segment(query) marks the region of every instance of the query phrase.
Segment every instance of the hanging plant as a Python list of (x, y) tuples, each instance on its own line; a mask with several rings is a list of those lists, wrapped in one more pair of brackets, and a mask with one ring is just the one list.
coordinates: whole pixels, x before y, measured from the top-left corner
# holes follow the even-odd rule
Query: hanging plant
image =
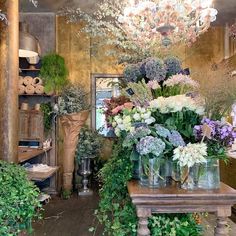
[(48, 54), (42, 58), (42, 66), (40, 71), (40, 75), (44, 82), (45, 87), (45, 91), (46, 93), (50, 92), (54, 92), (56, 94), (60, 93), (64, 87), (68, 84), (68, 70), (65, 64), (65, 59), (57, 54)]
[(42, 103), (40, 106), (41, 111), (43, 112), (44, 128), (45, 132), (47, 133), (51, 130), (53, 118), (53, 109), (51, 104), (50, 102), (48, 103)]

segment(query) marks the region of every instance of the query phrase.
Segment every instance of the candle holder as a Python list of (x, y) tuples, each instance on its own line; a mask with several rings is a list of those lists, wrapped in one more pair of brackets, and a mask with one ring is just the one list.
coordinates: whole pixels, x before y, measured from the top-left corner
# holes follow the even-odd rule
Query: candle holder
[(91, 167), (91, 159), (89, 158), (84, 158), (86, 159), (82, 159), (80, 165), (78, 172), (82, 177), (82, 189), (79, 189), (78, 194), (80, 196), (89, 196), (93, 195), (93, 191), (88, 187), (89, 182), (88, 177), (92, 174)]

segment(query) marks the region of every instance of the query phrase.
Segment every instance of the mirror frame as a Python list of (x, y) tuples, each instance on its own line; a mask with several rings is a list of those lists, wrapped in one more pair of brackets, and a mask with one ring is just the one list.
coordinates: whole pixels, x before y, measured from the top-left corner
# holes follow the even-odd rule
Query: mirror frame
[(94, 129), (96, 129), (96, 80), (100, 78), (117, 78), (119, 79), (124, 77), (123, 74), (113, 74), (103, 73), (105, 74), (99, 73), (95, 73), (91, 74), (91, 103), (92, 107), (91, 112), (91, 127)]

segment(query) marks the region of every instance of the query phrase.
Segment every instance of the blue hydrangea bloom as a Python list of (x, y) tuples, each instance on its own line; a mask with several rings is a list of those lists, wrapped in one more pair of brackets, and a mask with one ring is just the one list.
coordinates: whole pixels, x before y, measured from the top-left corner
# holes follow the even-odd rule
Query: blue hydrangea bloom
[(166, 138), (170, 135), (170, 131), (161, 125), (157, 124), (153, 127), (155, 127), (156, 131), (157, 134), (162, 137)]
[(179, 73), (180, 73), (181, 69), (182, 70), (181, 66), (181, 62), (177, 57), (173, 57), (174, 56), (170, 57), (167, 57), (164, 61), (164, 62), (166, 66), (167, 72), (169, 76), (175, 75)]
[(186, 145), (181, 135), (178, 131), (174, 130), (172, 130), (171, 133), (168, 138), (171, 144), (175, 147), (181, 146), (185, 146)]
[(127, 83), (128, 82), (138, 82), (139, 79), (143, 77), (140, 71), (140, 69), (139, 65), (135, 64), (131, 64), (133, 65), (128, 65), (124, 70), (124, 77)]

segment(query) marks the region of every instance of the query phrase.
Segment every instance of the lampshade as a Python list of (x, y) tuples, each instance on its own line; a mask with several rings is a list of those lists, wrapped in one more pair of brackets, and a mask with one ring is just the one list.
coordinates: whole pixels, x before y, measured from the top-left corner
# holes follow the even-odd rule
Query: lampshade
[(35, 57), (40, 55), (40, 46), (38, 41), (35, 37), (30, 34), (29, 33), (27, 24), (23, 22), (20, 22), (19, 45), (19, 57), (27, 57), (27, 58), (31, 57)]

